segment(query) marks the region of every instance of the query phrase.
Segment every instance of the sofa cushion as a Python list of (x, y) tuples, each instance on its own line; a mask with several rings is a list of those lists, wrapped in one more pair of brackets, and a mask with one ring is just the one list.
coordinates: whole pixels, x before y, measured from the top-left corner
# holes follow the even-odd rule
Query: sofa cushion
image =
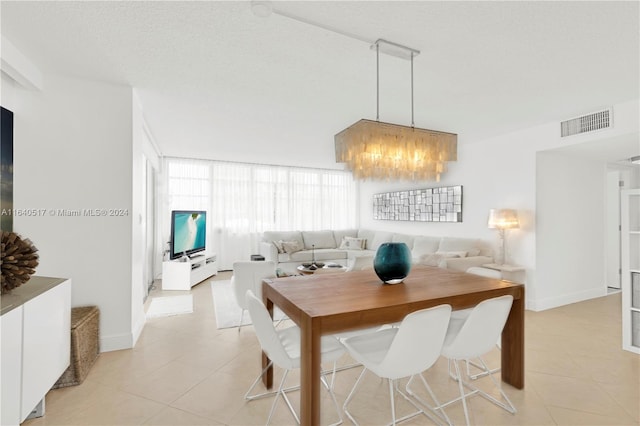
[(366, 241), (364, 238), (360, 238), (344, 237), (338, 249), (349, 250), (365, 250)]
[(318, 249), (332, 248), (334, 249), (337, 247), (333, 231), (327, 230), (323, 231), (305, 231), (301, 232), (304, 243), (304, 248), (308, 250), (313, 248)]
[(415, 236), (411, 235), (403, 234), (394, 234), (393, 233), (391, 242), (402, 242), (406, 244), (409, 248), (410, 250), (413, 248)]
[(466, 251), (468, 256), (477, 256), (480, 252), (480, 241), (477, 239), (463, 238), (443, 237), (440, 242), (438, 249), (438, 251), (447, 252)]
[(444, 254), (440, 253), (432, 253), (430, 254), (425, 254), (419, 257), (416, 261), (419, 264), (436, 267), (445, 268), (448, 266), (446, 260), (448, 256)]
[(291, 241), (282, 241), (282, 246), (284, 250), (284, 252), (290, 254), (298, 252), (302, 250), (303, 250), (303, 248), (297, 240), (293, 240)]
[(367, 248), (372, 250), (376, 250), (384, 243), (391, 242), (393, 234), (391, 232), (377, 231), (376, 232), (374, 238), (370, 245), (368, 243)]
[(347, 255), (349, 259), (353, 259), (357, 257), (371, 257), (371, 258), (375, 257), (376, 252), (371, 250), (347, 250)]
[(414, 238), (414, 242), (412, 252), (412, 256), (415, 258), (419, 258), (424, 255), (428, 254), (432, 254), (436, 252), (440, 244), (441, 238), (439, 237), (417, 236)]
[(284, 253), (285, 251), (283, 245), (282, 246), (283, 241), (281, 240), (275, 241), (275, 239), (272, 243), (276, 249), (278, 253)]
[[(318, 261), (335, 260), (344, 259), (346, 262), (347, 256), (347, 252), (344, 250), (340, 250), (333, 248), (335, 249), (315, 249), (315, 260)], [(305, 250), (290, 254), (288, 258), (289, 261), (304, 262), (308, 262), (312, 261), (312, 254), (311, 250)]]
[(359, 229), (357, 235), (358, 238), (363, 238), (366, 240), (365, 249), (371, 249), (373, 240), (375, 236), (376, 232), (376, 231), (365, 229)]
[(263, 241), (270, 243), (274, 241), (298, 241), (301, 247), (304, 247), (304, 243), (302, 237), (301, 231), (265, 231), (263, 234)]
[(344, 237), (350, 237), (354, 238), (358, 236), (358, 230), (356, 229), (348, 229), (344, 230), (340, 230), (334, 231), (333, 230), (336, 247), (339, 247)]
[(468, 252), (466, 251), (451, 251), (447, 252), (438, 250), (436, 253), (437, 254), (445, 256), (445, 257), (454, 258), (458, 257), (461, 258), (467, 257)]

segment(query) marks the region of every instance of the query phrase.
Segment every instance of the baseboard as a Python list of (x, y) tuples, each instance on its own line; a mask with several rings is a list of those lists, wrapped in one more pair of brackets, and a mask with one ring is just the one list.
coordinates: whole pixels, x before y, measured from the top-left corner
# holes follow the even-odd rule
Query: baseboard
[(133, 332), (132, 347), (134, 347), (138, 340), (144, 328), (146, 321), (146, 316), (144, 312), (142, 312), (138, 317), (138, 319), (135, 324)]
[(132, 348), (134, 347), (144, 328), (146, 321), (146, 317), (143, 312), (137, 320), (132, 333), (129, 333), (100, 337), (100, 352), (106, 352)]
[(528, 309), (535, 311), (542, 311), (550, 309), (595, 298), (606, 296), (607, 294), (606, 288), (597, 288), (553, 297), (536, 300), (528, 301)]
[(107, 352), (125, 349), (131, 349), (133, 346), (133, 333), (125, 333), (127, 334), (122, 334), (107, 336), (101, 336), (100, 341), (100, 352)]

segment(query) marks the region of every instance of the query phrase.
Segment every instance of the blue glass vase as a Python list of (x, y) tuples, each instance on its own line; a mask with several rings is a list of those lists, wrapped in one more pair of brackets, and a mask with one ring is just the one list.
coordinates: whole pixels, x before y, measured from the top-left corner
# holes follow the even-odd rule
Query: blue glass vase
[(402, 282), (405, 277), (409, 274), (411, 267), (411, 253), (408, 247), (405, 243), (393, 243), (383, 243), (377, 250), (374, 260), (374, 269), (379, 278), (385, 283), (390, 284), (397, 284)]

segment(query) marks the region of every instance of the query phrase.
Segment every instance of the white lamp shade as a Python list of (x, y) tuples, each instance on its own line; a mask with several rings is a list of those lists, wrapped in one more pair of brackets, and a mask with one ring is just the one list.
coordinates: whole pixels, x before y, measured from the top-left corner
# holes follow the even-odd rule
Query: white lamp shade
[(518, 218), (517, 211), (513, 209), (491, 209), (489, 213), (488, 227), (494, 229), (510, 229), (519, 228), (519, 223)]

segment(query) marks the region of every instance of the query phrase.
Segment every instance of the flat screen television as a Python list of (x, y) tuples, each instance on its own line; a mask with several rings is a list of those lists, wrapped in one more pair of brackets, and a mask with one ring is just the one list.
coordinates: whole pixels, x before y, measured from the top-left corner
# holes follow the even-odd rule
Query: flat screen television
[(174, 210), (171, 214), (171, 230), (170, 259), (175, 259), (180, 257), (185, 254), (190, 256), (196, 253), (204, 251), (206, 247), (206, 211), (180, 210)]

